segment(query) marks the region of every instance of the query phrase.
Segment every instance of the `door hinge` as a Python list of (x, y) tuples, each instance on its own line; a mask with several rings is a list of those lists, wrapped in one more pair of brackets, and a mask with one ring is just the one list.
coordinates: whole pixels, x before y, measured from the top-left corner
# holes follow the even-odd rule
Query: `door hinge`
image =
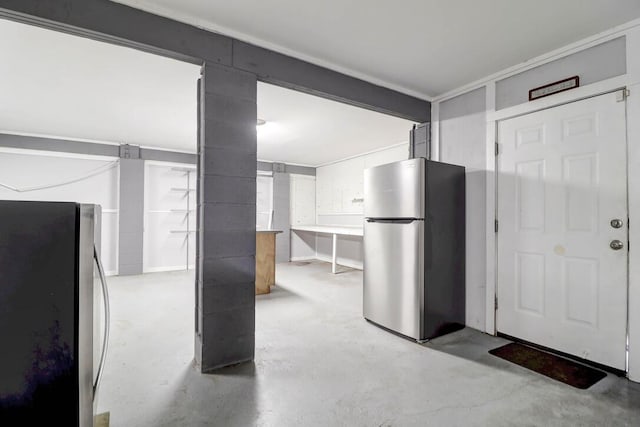
[(494, 222), (494, 229), (495, 233), (497, 233), (499, 228), (499, 223), (497, 219), (495, 219)]
[(623, 89), (616, 93), (616, 101), (618, 102), (622, 102), (626, 100), (630, 95), (630, 90), (628, 89)]
[(495, 310), (498, 310), (498, 299), (497, 294), (494, 298), (494, 304)]
[(499, 154), (499, 143), (497, 142), (495, 142), (495, 156), (498, 156)]

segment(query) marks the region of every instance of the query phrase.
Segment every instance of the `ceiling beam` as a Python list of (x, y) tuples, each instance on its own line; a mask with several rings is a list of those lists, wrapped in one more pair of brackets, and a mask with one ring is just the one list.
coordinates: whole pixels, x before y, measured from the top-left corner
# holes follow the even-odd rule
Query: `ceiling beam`
[(410, 120), (420, 122), (428, 121), (430, 116), (430, 103), (425, 101), (390, 89), (375, 85), (335, 71), (263, 48), (239, 41), (233, 40), (233, 67), (256, 74), (261, 81), (272, 84), (344, 103), (347, 98), (350, 105), (371, 109), (371, 105), (376, 105), (375, 111)]
[(263, 81), (356, 106), (418, 122), (430, 121), (430, 103), (426, 101), (285, 55), (235, 40), (229, 37), (195, 27), (108, 0), (0, 0), (0, 16), (10, 19), (129, 47), (193, 63), (214, 63), (254, 73)]

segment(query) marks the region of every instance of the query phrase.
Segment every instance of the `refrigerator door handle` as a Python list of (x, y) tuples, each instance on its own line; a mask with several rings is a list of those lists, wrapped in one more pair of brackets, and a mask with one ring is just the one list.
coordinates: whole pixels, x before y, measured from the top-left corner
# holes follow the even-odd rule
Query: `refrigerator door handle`
[(396, 219), (380, 218), (367, 218), (366, 221), (370, 223), (386, 223), (405, 224), (409, 224), (415, 221), (422, 221), (422, 219), (416, 218), (400, 218)]
[(102, 350), (96, 378), (93, 387), (93, 398), (95, 399), (102, 375), (105, 361), (109, 338), (110, 326), (110, 305), (108, 292), (108, 288), (102, 264), (98, 254), (97, 249), (94, 244), (94, 258), (96, 262), (100, 279), (102, 285), (104, 309), (105, 328), (104, 333)]

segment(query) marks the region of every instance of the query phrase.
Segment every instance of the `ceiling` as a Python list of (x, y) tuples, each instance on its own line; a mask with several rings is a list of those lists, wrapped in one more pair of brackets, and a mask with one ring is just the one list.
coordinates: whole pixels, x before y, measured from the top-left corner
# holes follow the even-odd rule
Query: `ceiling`
[(409, 131), (414, 123), (409, 121), (286, 89), (258, 82), (258, 117), (267, 121), (264, 125), (258, 127), (258, 159), (305, 165), (316, 166), (405, 142), (409, 140)]
[(440, 94), (602, 31), (640, 17), (640, 0), (539, 0), (535, 1), (493, 0), (405, 0), (401, 1), (339, 0), (309, 1), (283, 0), (118, 0), (118, 2), (215, 31), (287, 54), (391, 88), (426, 99)]
[[(34, 135), (108, 143), (126, 143), (187, 152), (196, 152), (197, 107), (196, 82), (200, 74), (200, 67), (131, 49), (0, 19), (0, 132)], [(412, 122), (266, 84), (258, 85), (258, 113), (267, 123), (258, 129), (258, 159), (315, 166), (407, 141)]]
[(201, 67), (134, 50), (0, 19), (0, 131), (114, 143), (127, 143), (196, 152), (197, 109), (197, 82)]

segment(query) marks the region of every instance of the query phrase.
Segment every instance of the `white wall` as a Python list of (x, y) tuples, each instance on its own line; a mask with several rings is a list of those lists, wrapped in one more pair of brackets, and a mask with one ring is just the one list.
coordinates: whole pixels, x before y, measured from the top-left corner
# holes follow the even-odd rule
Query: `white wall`
[[(475, 165), (476, 172), (484, 173), (483, 188), (475, 188), (475, 192), (485, 193), (485, 209), (484, 228), (476, 224), (471, 232), (475, 234), (485, 228), (485, 252), (476, 254), (476, 258), (485, 258), (486, 291), (467, 293), (469, 304), (477, 310), (484, 301), (486, 314), (484, 322), (478, 322), (477, 316), (467, 317), (468, 325), (491, 333), (495, 333), (495, 321), (493, 303), (495, 292), (495, 235), (493, 231), (493, 223), (495, 215), (495, 164), (494, 149), (496, 121), (506, 117), (525, 113), (535, 108), (545, 108), (557, 103), (562, 103), (624, 87), (631, 88), (631, 95), (627, 101), (627, 121), (629, 156), (628, 162), (629, 180), (630, 247), (629, 298), (629, 378), (640, 382), (640, 251), (632, 248), (640, 248), (640, 227), (634, 228), (636, 212), (640, 212), (640, 90), (640, 19), (534, 59), (451, 92), (434, 101), (432, 106), (434, 127), (433, 144), (439, 145), (442, 160), (461, 150), (472, 150), (479, 161), (484, 156), (485, 162), (484, 168)], [(484, 88), (486, 95), (486, 127), (479, 126), (479, 121), (470, 117), (440, 118), (441, 110), (447, 101), (478, 88)], [(589, 73), (590, 80), (580, 88), (530, 103), (523, 99), (520, 104), (509, 103), (511, 99), (520, 99), (532, 83), (538, 85), (574, 75), (583, 75)], [(624, 59), (619, 52), (613, 59), (610, 52), (619, 51), (620, 41), (607, 43), (625, 35)], [(496, 86), (500, 89), (500, 105), (509, 107), (496, 112)], [(626, 61), (624, 67), (610, 67), (611, 61)], [(469, 207), (476, 211), (481, 202), (476, 199)], [(467, 146), (472, 140), (473, 147)], [(596, 47), (588, 53), (582, 53)]]
[(485, 145), (486, 123), (486, 91), (483, 87), (443, 102), (439, 107), (440, 161), (466, 167), (466, 325), (482, 330), (485, 326), (486, 310), (485, 306), (486, 284), (486, 265), (485, 248), (486, 237), (485, 168), (486, 160)]
[[(314, 224), (316, 219), (316, 177), (305, 175), (290, 174), (290, 219), (291, 225), (303, 225)], [(290, 254), (292, 261), (297, 261), (311, 259), (315, 258), (316, 252), (316, 238), (315, 233), (305, 232), (291, 232), (291, 245)]]
[[(15, 200), (58, 201), (99, 204), (102, 208), (101, 251), (102, 261), (107, 274), (117, 274), (118, 240), (118, 225), (119, 199), (118, 195), (119, 177), (117, 158), (113, 158), (45, 152), (29, 150), (0, 149), (0, 183), (22, 189), (31, 187), (54, 186), (49, 188), (32, 191), (18, 192), (0, 186), (0, 199)], [(63, 185), (55, 184), (67, 183)]]
[(265, 174), (259, 173), (256, 178), (256, 227), (259, 228), (266, 229), (271, 228), (271, 225), (273, 213), (273, 182), (274, 180), (272, 174)]
[[(316, 173), (316, 223), (327, 225), (362, 225), (363, 221), (364, 169), (408, 158), (408, 142), (395, 146), (317, 168)], [(338, 236), (337, 260), (338, 264), (361, 269), (362, 265), (362, 237)], [(316, 239), (316, 258), (331, 262), (332, 248), (332, 236), (319, 234)]]
[[(630, 224), (637, 224), (640, 219), (640, 27), (637, 27), (627, 35), (627, 76), (628, 86), (633, 95), (628, 98), (627, 107), (628, 153), (629, 153), (628, 166), (629, 175), (628, 180), (629, 186), (628, 190), (629, 198), (629, 215), (635, 219)], [(632, 381), (640, 382), (640, 249), (640, 227), (630, 225), (629, 282), (629, 377)]]

